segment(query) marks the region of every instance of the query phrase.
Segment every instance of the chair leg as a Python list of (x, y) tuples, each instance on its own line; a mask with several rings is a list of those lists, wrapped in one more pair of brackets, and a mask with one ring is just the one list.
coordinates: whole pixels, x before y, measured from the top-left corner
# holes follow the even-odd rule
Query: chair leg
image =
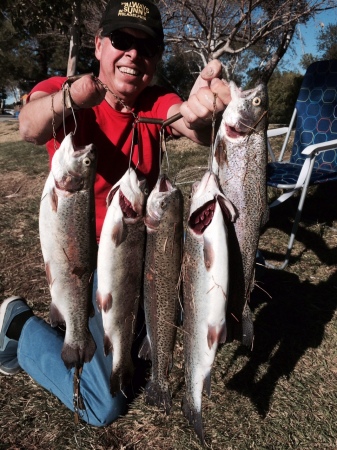
[(302, 212), (306, 196), (313, 167), (314, 163), (314, 160), (312, 160), (305, 182), (303, 186), (294, 222), (288, 243), (287, 249), (283, 263), (279, 266), (276, 266), (266, 261), (265, 262), (266, 267), (273, 269), (282, 270), (287, 267), (294, 242)]

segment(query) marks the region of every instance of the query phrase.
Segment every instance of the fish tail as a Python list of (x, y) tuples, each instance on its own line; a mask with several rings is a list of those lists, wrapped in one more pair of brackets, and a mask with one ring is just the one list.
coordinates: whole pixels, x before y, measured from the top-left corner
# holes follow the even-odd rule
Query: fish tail
[(185, 396), (182, 401), (182, 410), (184, 415), (194, 429), (196, 433), (202, 444), (203, 445), (205, 445), (205, 440), (202, 420), (202, 416), (201, 411), (198, 411), (190, 406), (190, 404)]
[(148, 335), (146, 335), (143, 341), (138, 354), (138, 357), (143, 359), (146, 360), (152, 360), (152, 356), (151, 347), (150, 341)]
[(110, 392), (113, 398), (124, 388), (129, 385), (132, 381), (133, 376), (134, 372), (134, 368), (131, 358), (130, 361), (126, 364), (117, 368), (113, 369), (112, 373), (110, 377)]
[(153, 406), (157, 406), (159, 408), (163, 408), (166, 414), (169, 414), (172, 406), (172, 401), (170, 393), (168, 388), (164, 390), (157, 381), (152, 380), (147, 383), (145, 390), (145, 399), (146, 403)]
[(67, 369), (74, 367), (82, 367), (85, 363), (90, 362), (96, 350), (96, 345), (94, 339), (89, 331), (87, 339), (79, 344), (78, 343), (64, 342), (61, 354), (62, 359)]

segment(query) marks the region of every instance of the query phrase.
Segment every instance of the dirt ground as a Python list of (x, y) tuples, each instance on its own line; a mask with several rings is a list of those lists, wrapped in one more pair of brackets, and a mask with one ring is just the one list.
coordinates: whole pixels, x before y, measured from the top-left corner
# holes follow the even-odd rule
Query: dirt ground
[[(203, 396), (203, 419), (207, 445), (211, 450), (337, 450), (336, 406), (337, 394), (337, 209), (337, 182), (319, 188), (307, 199), (289, 266), (282, 272), (261, 267), (250, 305), (254, 319), (255, 338), (253, 349), (245, 349), (236, 342), (228, 343), (220, 348), (212, 371), (212, 396)], [(53, 396), (37, 384), (24, 372), (12, 377), (0, 376), (0, 450), (80, 449), (85, 450), (203, 450), (194, 431), (182, 414), (180, 406), (185, 389), (184, 383), (182, 332), (179, 329), (170, 378), (173, 406), (170, 416), (146, 404), (142, 393), (133, 402), (128, 413), (107, 427), (95, 428), (82, 422), (75, 426), (73, 414)], [(0, 122), (0, 298), (16, 294), (24, 296), (38, 317), (49, 319), (50, 296), (39, 242), (38, 219), (41, 194), (48, 172), (48, 155), (44, 148), (20, 141), (17, 119)], [(207, 163), (207, 148), (199, 149), (187, 139), (168, 142), (170, 170), (187, 198), (193, 181), (200, 179)], [(269, 262), (278, 263), (284, 253), (296, 201), (290, 200), (273, 213), (261, 237), (259, 248)]]
[(15, 142), (21, 140), (19, 132), (19, 123), (17, 119), (10, 119), (10, 117), (7, 121), (0, 122), (0, 143), (9, 142)]

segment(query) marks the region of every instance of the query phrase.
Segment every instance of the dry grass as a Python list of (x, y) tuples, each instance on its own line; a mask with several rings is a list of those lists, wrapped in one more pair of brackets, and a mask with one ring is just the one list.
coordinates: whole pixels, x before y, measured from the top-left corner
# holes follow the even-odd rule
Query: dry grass
[[(283, 272), (262, 269), (259, 273), (259, 288), (255, 288), (251, 303), (255, 324), (255, 341), (252, 353), (236, 343), (225, 344), (218, 353), (212, 376), (212, 397), (203, 397), (204, 425), (209, 448), (220, 450), (272, 449), (331, 450), (337, 448), (337, 427), (335, 418), (337, 394), (337, 276), (336, 272), (337, 252), (337, 191), (334, 187), (316, 190), (307, 202), (290, 266)], [(201, 449), (200, 444), (180, 411), (180, 403), (183, 392), (183, 375), (181, 337), (179, 332), (172, 375), (173, 411), (169, 417), (144, 404), (142, 395), (135, 401), (127, 415), (108, 427), (99, 429), (83, 424), (75, 428), (72, 413), (23, 373), (13, 377), (0, 376), (0, 449), (106, 449), (168, 450)], [(2, 298), (15, 294), (24, 295), (39, 316), (46, 317), (48, 313), (49, 299), (40, 250), (38, 232), (38, 215), (39, 199), (47, 172), (47, 158), (44, 150), (21, 142), (0, 143), (0, 252), (1, 258), (0, 293)], [(207, 150), (184, 141), (169, 144), (171, 175), (177, 174), (177, 182), (192, 181), (199, 178), (207, 164)], [(284, 230), (289, 226), (288, 217), (294, 205), (293, 201), (272, 217), (261, 238), (261, 248), (270, 259), (277, 261), (286, 244)], [(187, 183), (181, 185), (187, 197), (191, 185)]]

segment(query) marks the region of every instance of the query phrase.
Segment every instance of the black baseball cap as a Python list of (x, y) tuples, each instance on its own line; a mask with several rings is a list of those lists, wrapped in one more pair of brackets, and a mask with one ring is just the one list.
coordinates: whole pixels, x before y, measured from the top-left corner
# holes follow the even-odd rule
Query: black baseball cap
[(122, 28), (133, 28), (141, 30), (145, 32), (162, 44), (164, 39), (164, 36), (161, 17), (158, 7), (150, 0), (128, 1), (110, 0), (103, 14), (100, 24), (100, 28), (102, 28), (102, 36), (109, 36), (111, 32)]

